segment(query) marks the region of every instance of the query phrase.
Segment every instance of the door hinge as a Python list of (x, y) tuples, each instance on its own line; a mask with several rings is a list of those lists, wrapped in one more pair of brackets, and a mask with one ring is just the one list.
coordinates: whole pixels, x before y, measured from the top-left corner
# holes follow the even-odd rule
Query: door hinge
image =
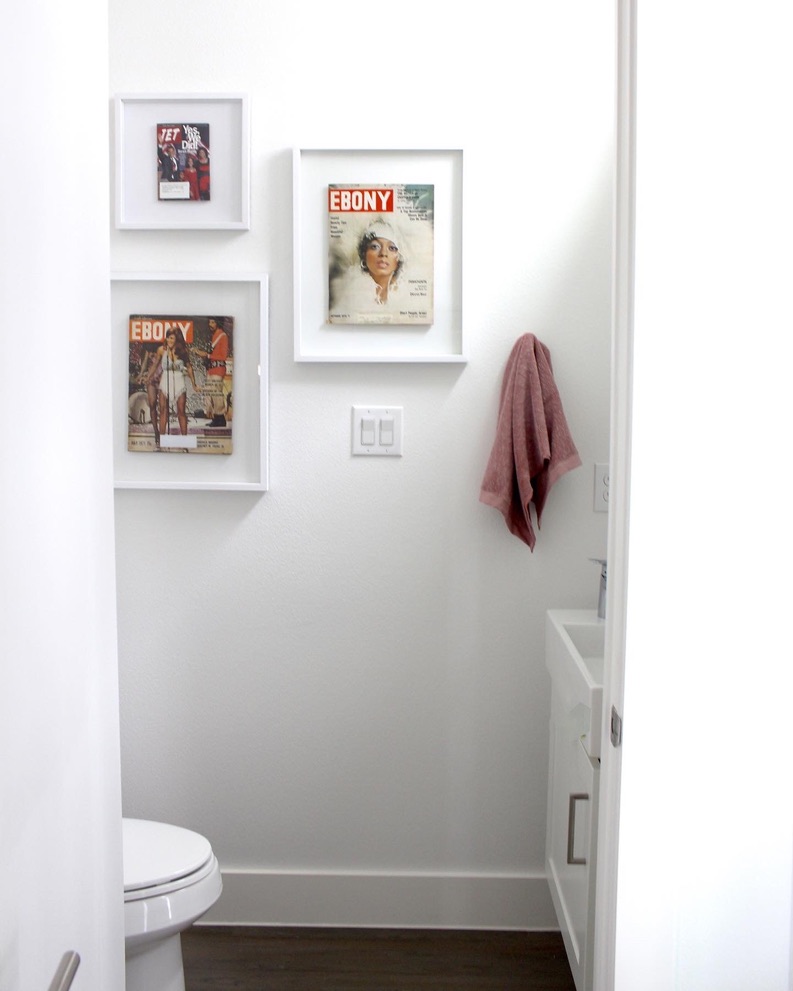
[(613, 705), (611, 710), (610, 737), (612, 746), (616, 748), (620, 746), (622, 741), (622, 719), (615, 707)]

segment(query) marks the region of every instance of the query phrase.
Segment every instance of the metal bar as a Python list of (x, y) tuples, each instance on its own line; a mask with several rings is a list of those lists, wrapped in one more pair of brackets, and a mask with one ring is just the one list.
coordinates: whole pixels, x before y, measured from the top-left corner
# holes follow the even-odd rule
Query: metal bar
[(80, 955), (75, 951), (68, 951), (63, 955), (55, 975), (49, 987), (48, 991), (66, 991), (70, 988), (80, 962)]
[(572, 793), (569, 798), (568, 823), (567, 863), (571, 865), (586, 865), (587, 861), (586, 858), (578, 858), (574, 856), (575, 838), (576, 810), (576, 803), (579, 801), (588, 801), (590, 796), (586, 793)]

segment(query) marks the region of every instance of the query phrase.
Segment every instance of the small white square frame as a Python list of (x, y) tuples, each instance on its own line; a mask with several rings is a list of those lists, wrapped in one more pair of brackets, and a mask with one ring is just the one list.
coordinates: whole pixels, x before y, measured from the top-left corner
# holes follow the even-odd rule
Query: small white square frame
[[(183, 273), (161, 274), (139, 273), (114, 273), (111, 277), (111, 368), (113, 391), (113, 439), (115, 488), (143, 489), (193, 489), (235, 491), (265, 491), (268, 487), (268, 372), (268, 277), (260, 273), (241, 275)], [(234, 317), (234, 389), (233, 454), (179, 457), (174, 455), (127, 451), (128, 431), (127, 413), (129, 369), (128, 320), (135, 313), (225, 314)]]
[[(463, 152), (459, 149), (379, 149), (365, 150), (324, 149), (293, 149), (294, 270), (294, 359), (300, 362), (465, 362), (462, 319), (462, 294)], [(339, 182), (354, 184), (432, 183), (435, 188), (435, 276), (434, 321), (430, 326), (337, 325), (327, 322), (328, 272), (328, 235), (327, 186)]]
[[(120, 94), (115, 96), (115, 226), (120, 229), (250, 229), (250, 148), (248, 100), (246, 94)], [(156, 125), (173, 121), (206, 122), (210, 124), (211, 199), (207, 201), (160, 201), (157, 196), (156, 163)]]

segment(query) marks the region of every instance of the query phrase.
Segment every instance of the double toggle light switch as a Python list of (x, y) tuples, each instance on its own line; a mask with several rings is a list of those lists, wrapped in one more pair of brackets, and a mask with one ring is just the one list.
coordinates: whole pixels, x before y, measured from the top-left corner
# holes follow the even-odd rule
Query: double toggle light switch
[(402, 456), (402, 407), (352, 406), (352, 453), (355, 455)]

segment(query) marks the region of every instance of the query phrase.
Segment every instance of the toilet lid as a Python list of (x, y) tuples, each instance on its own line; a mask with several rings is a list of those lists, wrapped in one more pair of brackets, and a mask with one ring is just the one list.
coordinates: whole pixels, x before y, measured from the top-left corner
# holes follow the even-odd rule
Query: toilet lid
[(129, 892), (177, 880), (194, 873), (206, 864), (212, 855), (211, 845), (207, 839), (196, 832), (172, 825), (146, 820), (123, 818), (123, 859), (124, 891)]

